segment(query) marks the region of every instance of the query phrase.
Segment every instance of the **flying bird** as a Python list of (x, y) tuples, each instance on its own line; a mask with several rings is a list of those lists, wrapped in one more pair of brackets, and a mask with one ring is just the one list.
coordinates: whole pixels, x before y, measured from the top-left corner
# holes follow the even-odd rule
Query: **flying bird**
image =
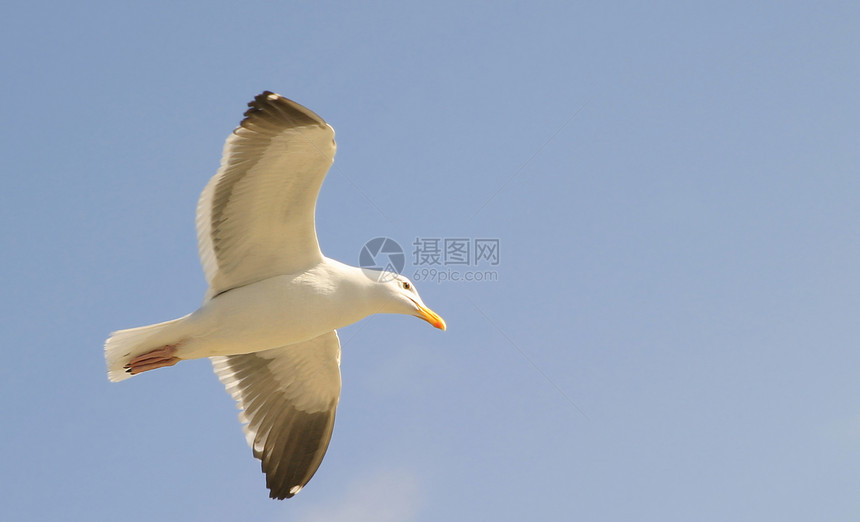
[(209, 287), (200, 308), (184, 317), (153, 325), (113, 332), (104, 345), (109, 380), (118, 381), (185, 360), (209, 357), (219, 379), (237, 402), (247, 442), (261, 463), (271, 498), (291, 498), (307, 484), (317, 470), (329, 445), (341, 388), (340, 363), (341, 350), (336, 330), (377, 312), (414, 315), (445, 331), (447, 323), (425, 305), (411, 281), (399, 274), (349, 266), (322, 255), (315, 230), (315, 207), (318, 193), (336, 152), (333, 128), (314, 112), (280, 95), (265, 90), (250, 103), (242, 121), (226, 141), (220, 168), (207, 184), (198, 201), (196, 219), (199, 254)]

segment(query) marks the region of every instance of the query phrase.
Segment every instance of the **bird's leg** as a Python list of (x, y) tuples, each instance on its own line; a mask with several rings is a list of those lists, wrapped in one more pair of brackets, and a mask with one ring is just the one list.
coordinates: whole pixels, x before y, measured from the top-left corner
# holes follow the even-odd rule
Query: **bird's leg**
[(127, 373), (134, 375), (147, 371), (163, 367), (174, 365), (181, 360), (175, 354), (178, 344), (166, 345), (162, 347), (140, 355), (133, 358), (124, 367)]

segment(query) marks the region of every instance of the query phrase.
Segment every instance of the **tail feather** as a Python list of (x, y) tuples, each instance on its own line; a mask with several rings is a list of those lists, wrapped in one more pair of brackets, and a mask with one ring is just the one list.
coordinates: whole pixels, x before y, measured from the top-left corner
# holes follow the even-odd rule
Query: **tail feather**
[(171, 328), (185, 317), (157, 324), (113, 332), (104, 345), (108, 377), (110, 381), (115, 382), (121, 381), (134, 376), (126, 372), (125, 365), (132, 359), (137, 356), (168, 344), (175, 344), (178, 339), (175, 331)]

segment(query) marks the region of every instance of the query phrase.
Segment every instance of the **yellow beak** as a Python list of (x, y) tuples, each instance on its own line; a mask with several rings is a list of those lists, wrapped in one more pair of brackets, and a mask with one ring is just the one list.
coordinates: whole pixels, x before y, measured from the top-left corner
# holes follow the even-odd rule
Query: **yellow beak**
[(437, 314), (425, 306), (418, 303), (416, 303), (417, 309), (418, 307), (419, 317), (425, 320), (432, 325), (437, 328), (445, 331), (447, 327), (445, 321)]

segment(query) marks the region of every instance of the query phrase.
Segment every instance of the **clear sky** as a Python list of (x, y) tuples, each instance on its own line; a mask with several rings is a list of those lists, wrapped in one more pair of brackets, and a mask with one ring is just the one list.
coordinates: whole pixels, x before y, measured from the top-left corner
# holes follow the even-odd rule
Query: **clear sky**
[[(0, 504), (8, 520), (437, 521), (441, 520), (844, 521), (860, 519), (860, 276), (860, 9), (855, 2), (626, 2), (57, 2), (7, 2), (0, 10), (3, 256), (0, 463)], [(106, 378), (101, 344), (111, 331), (168, 320), (195, 310), (206, 291), (193, 230), (196, 198), (219, 164), (221, 147), (255, 93), (276, 90), (321, 114), (337, 130), (338, 156), (319, 197), (317, 226), (324, 253), (353, 265), (367, 240), (388, 236), (404, 246), (406, 275), (419, 271), (412, 245), (417, 239), (498, 239), (498, 263), (438, 268), (491, 275), (489, 282), (415, 281), (426, 303), (448, 321), (445, 334), (409, 316), (375, 316), (343, 330), (343, 393), (329, 454), (309, 486), (291, 501), (270, 501), (227, 394), (206, 361), (191, 361), (113, 385)]]

